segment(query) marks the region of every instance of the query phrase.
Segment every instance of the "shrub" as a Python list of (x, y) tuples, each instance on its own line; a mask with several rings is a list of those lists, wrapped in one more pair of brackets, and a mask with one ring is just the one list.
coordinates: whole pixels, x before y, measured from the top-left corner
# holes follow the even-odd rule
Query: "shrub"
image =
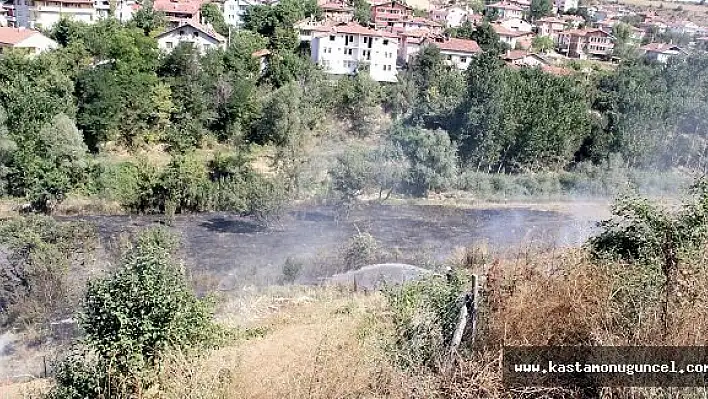
[(283, 282), (287, 284), (293, 283), (297, 279), (301, 272), (303, 268), (303, 263), (299, 261), (289, 257), (285, 262), (282, 269), (283, 275)]
[(210, 302), (198, 299), (188, 287), (181, 266), (173, 259), (173, 253), (176, 249), (176, 239), (164, 230), (156, 229), (143, 232), (132, 249), (124, 257), (121, 267), (110, 276), (89, 282), (80, 321), (85, 333), (84, 341), (87, 351), (70, 356), (58, 366), (57, 385), (49, 396), (53, 398), (114, 397), (132, 396), (149, 388), (162, 356), (171, 351), (193, 353), (216, 344), (222, 335), (219, 327), (213, 323), (213, 311)]
[(51, 218), (42, 216), (32, 216), (7, 220), (0, 223), (0, 243), (5, 261), (0, 263), (0, 326), (13, 325), (26, 325), (41, 321), (47, 321), (53, 318), (67, 315), (78, 302), (78, 291), (70, 282), (70, 271), (79, 264), (84, 264), (96, 245), (96, 232), (89, 224), (80, 222), (59, 222)]
[(396, 361), (400, 366), (414, 371), (424, 369), (438, 370), (443, 364), (445, 353), (452, 339), (461, 304), (460, 297), (467, 287), (468, 279), (464, 274), (458, 273), (447, 279), (435, 276), (427, 279), (407, 283), (400, 287), (394, 288), (385, 292), (391, 311), (395, 332), (392, 353)]
[(346, 271), (355, 269), (373, 262), (378, 254), (378, 244), (375, 238), (368, 233), (359, 232), (350, 239), (344, 251), (343, 258), (344, 266)]

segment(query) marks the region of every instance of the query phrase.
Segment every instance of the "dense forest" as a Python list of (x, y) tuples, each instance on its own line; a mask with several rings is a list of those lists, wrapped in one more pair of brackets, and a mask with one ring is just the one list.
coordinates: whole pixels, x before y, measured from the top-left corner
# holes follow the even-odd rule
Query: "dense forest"
[[(570, 74), (552, 74), (533, 68), (510, 68), (501, 61), (498, 37), (485, 23), (468, 34), (485, 49), (464, 73), (448, 67), (436, 47), (427, 47), (399, 75), (398, 84), (378, 84), (365, 73), (333, 80), (309, 60), (307, 43), (300, 43), (293, 23), (306, 16), (317, 16), (319, 12), (314, 2), (283, 1), (276, 6), (256, 6), (247, 13), (245, 29), (228, 31), (218, 10), (204, 10), (213, 27), (230, 35), (230, 45), (224, 50), (214, 49), (203, 55), (183, 44), (167, 55), (159, 52), (155, 38), (164, 25), (164, 18), (147, 4), (128, 25), (108, 18), (90, 26), (63, 19), (48, 33), (62, 48), (32, 58), (6, 51), (0, 59), (0, 186), (3, 196), (27, 199), (29, 209), (47, 213), (70, 194), (110, 198), (132, 212), (176, 212), (226, 210), (266, 217), (286, 198), (307, 197), (301, 177), (304, 165), (319, 154), (313, 139), (322, 135), (324, 125), (335, 123), (339, 135), (368, 145), (352, 145), (328, 167), (327, 184), (344, 199), (354, 199), (365, 191), (422, 195), (431, 190), (470, 189), (465, 173), (507, 176), (550, 173), (566, 174), (615, 164), (632, 170), (705, 172), (708, 147), (708, 57), (698, 53), (662, 66), (632, 58), (609, 70), (575, 62)], [(158, 148), (170, 159), (158, 167), (140, 152), (147, 148)], [(265, 72), (252, 54), (265, 47), (272, 52)], [(254, 168), (254, 158), (270, 147), (268, 170)], [(560, 184), (574, 184), (569, 177)]]

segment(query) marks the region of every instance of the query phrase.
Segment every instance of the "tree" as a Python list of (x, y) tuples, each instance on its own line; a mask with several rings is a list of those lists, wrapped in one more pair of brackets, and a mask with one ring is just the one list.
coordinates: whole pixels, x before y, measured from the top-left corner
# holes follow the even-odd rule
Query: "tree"
[(108, 391), (114, 397), (129, 397), (148, 390), (155, 381), (154, 377), (163, 356), (170, 351), (178, 351), (188, 355), (214, 345), (223, 332), (213, 321), (213, 309), (210, 302), (198, 299), (188, 286), (182, 266), (175, 261), (176, 241), (166, 230), (155, 229), (142, 232), (134, 246), (124, 257), (119, 268), (107, 277), (89, 281), (86, 291), (83, 311), (79, 319), (85, 335), (86, 352), (74, 353), (58, 366), (56, 377), (56, 385), (49, 394), (49, 398), (104, 397)]
[(554, 42), (552, 38), (548, 36), (536, 36), (532, 41), (532, 47), (537, 51), (545, 53), (554, 48)]
[(149, 36), (153, 32), (158, 31), (165, 26), (167, 21), (164, 14), (161, 12), (154, 10), (153, 5), (154, 1), (150, 0), (146, 0), (143, 4), (141, 8), (134, 13), (131, 19), (130, 24), (142, 30), (145, 36)]
[(354, 9), (354, 20), (360, 24), (367, 27), (371, 20), (371, 7), (368, 0), (352, 0), (351, 5)]
[(229, 28), (224, 19), (223, 14), (221, 10), (216, 4), (212, 3), (203, 3), (200, 8), (200, 14), (204, 21), (212, 26), (215, 31), (220, 34), (224, 36), (229, 36)]
[(457, 174), (457, 148), (445, 131), (440, 130), (432, 131), (414, 127), (406, 127), (398, 125), (392, 128), (389, 134), (392, 141), (401, 148), (409, 162), (407, 181), (412, 191), (418, 195), (423, 195), (430, 191), (437, 191), (451, 187)]
[(476, 41), (481, 48), (485, 51), (491, 51), (500, 54), (506, 51), (507, 45), (501, 41), (500, 37), (493, 28), (491, 24), (487, 22), (483, 22), (482, 24), (478, 25), (469, 38), (470, 39)]
[(540, 19), (551, 14), (553, 6), (552, 5), (551, 0), (532, 0), (530, 7), (530, 16), (532, 20)]

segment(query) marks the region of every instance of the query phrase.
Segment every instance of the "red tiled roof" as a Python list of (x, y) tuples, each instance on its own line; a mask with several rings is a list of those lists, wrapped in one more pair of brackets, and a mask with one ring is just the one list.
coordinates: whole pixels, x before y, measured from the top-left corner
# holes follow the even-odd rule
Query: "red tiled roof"
[(444, 51), (450, 51), (468, 53), (474, 54), (482, 51), (476, 41), (456, 38), (449, 38), (440, 41), (438, 40), (430, 41), (431, 44), (433, 44), (439, 48)]
[(606, 36), (610, 36), (611, 35), (607, 32), (600, 29), (572, 29), (574, 30), (569, 30), (561, 33), (563, 34), (575, 36), (586, 36), (590, 34), (596, 33), (600, 33)]
[(511, 50), (507, 52), (507, 53), (504, 57), (505, 60), (516, 60), (524, 58), (528, 53), (526, 51), (522, 50)]
[(350, 7), (344, 4), (338, 3), (329, 2), (324, 4), (320, 5), (321, 9), (325, 11), (337, 11), (346, 12), (353, 11), (353, 8)]
[(661, 52), (669, 50), (678, 49), (676, 50), (681, 51), (680, 47), (679, 47), (675, 45), (664, 43), (650, 43), (646, 45), (639, 48), (642, 50), (647, 51)]
[(526, 11), (522, 8), (516, 5), (510, 4), (503, 2), (498, 2), (493, 4), (487, 5), (487, 7), (492, 8), (497, 8), (509, 10), (522, 11)]
[(208, 27), (198, 23), (192, 21), (188, 21), (177, 27), (168, 30), (159, 34), (158, 37), (179, 29), (185, 26), (191, 26), (196, 29), (200, 31), (221, 42), (226, 42), (226, 38), (221, 35)]
[(408, 5), (403, 1), (397, 0), (386, 0), (388, 1), (384, 1), (372, 4), (372, 7), (378, 7), (378, 6), (398, 4), (408, 9), (412, 9), (414, 8)]
[(572, 70), (566, 68), (548, 65), (542, 65), (541, 68), (543, 71), (554, 75), (561, 76), (568, 76), (573, 74)]
[(335, 33), (381, 37), (395, 38), (398, 39), (398, 35), (394, 33), (380, 30), (376, 30), (364, 27), (356, 23), (353, 22), (348, 24), (343, 25), (339, 25), (328, 27), (322, 27), (325, 29), (319, 29), (316, 31), (321, 32), (320, 36), (324, 35), (328, 33)]
[(205, 1), (203, 0), (180, 0), (176, 1), (170, 0), (155, 0), (153, 4), (153, 8), (157, 11), (168, 13), (175, 13), (196, 14), (199, 10), (201, 6)]
[(259, 50), (252, 53), (252, 57), (257, 58), (258, 58), (269, 55), (272, 53), (267, 49), (261, 49), (263, 50)]
[(529, 32), (522, 32), (510, 29), (507, 28), (497, 23), (493, 23), (492, 27), (495, 31), (495, 32), (501, 36), (514, 37), (518, 37), (530, 35), (533, 33)]
[(0, 27), (0, 43), (2, 44), (15, 45), (32, 36), (40, 33), (34, 30), (23, 28)]

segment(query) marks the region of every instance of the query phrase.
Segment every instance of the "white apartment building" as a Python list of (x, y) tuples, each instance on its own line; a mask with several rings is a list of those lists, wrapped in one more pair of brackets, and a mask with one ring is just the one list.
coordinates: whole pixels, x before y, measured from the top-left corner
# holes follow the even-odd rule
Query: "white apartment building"
[(243, 23), (243, 17), (245, 14), (248, 7), (259, 5), (274, 5), (278, 3), (278, 0), (225, 0), (223, 3), (223, 11), (225, 22), (233, 26), (240, 27)]
[(353, 75), (359, 70), (367, 68), (372, 79), (381, 82), (397, 82), (396, 60), (398, 56), (399, 42), (398, 36), (389, 32), (373, 30), (356, 24), (334, 26), (329, 32), (319, 32), (313, 35), (311, 43), (311, 54), (312, 60), (323, 68), (325, 72), (335, 75)]
[(188, 21), (177, 27), (168, 30), (156, 36), (159, 48), (163, 51), (168, 53), (182, 43), (190, 43), (202, 54), (212, 48), (225, 48), (227, 39), (207, 27), (197, 23)]
[(92, 23), (96, 21), (98, 17), (94, 4), (94, 0), (35, 0), (34, 5), (29, 7), (29, 24), (45, 29), (49, 29), (63, 17), (67, 17), (73, 20), (88, 23)]
[(112, 1), (114, 4), (113, 16), (121, 22), (127, 22), (132, 18), (133, 8), (136, 4), (134, 0), (94, 0), (94, 7), (98, 18), (106, 18), (110, 15), (111, 5)]
[(577, 9), (579, 5), (579, 0), (555, 0), (555, 4), (554, 5), (558, 12), (566, 12), (572, 9)]

